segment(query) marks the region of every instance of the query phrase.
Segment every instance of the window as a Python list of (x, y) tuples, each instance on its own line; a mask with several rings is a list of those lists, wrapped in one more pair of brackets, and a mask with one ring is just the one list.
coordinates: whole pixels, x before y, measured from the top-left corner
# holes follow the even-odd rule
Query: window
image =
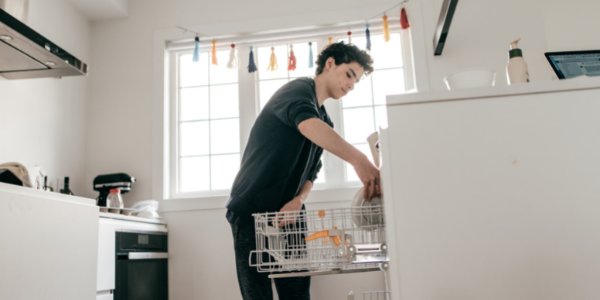
[[(200, 54), (200, 62), (193, 62), (191, 53), (179, 55), (179, 73), (177, 131), (177, 161), (175, 165), (177, 169), (176, 192), (182, 193), (216, 191), (230, 189), (240, 164), (239, 122), (239, 104), (238, 71), (210, 64), (210, 56), (207, 51)], [(217, 58), (223, 66), (228, 59), (229, 55), (228, 51), (218, 51)]]
[[(404, 80), (404, 74), (402, 58), (402, 50), (400, 40), (400, 33), (392, 33), (388, 42), (384, 41), (382, 34), (376, 35), (371, 35), (371, 55), (374, 61), (374, 72), (369, 76), (362, 79), (359, 83), (355, 85), (355, 89), (342, 99), (343, 123), (344, 138), (372, 160), (372, 156), (366, 138), (381, 127), (387, 127), (387, 113), (385, 103), (387, 95), (405, 93)], [(351, 165), (346, 163), (345, 173), (347, 181), (358, 181), (359, 179)], [(366, 41), (366, 36), (360, 36), (352, 39), (352, 43), (365, 51)], [(348, 38), (340, 39), (347, 43)]]
[[(171, 198), (206, 197), (228, 195), (233, 181), (239, 170), (240, 161), (251, 125), (268, 100), (284, 84), (299, 77), (314, 77), (318, 55), (330, 36), (337, 40), (345, 40), (348, 27), (344, 26), (328, 32), (323, 31), (282, 34), (265, 34), (246, 40), (235, 41), (240, 67), (232, 70), (225, 67), (229, 58), (230, 47), (228, 42), (217, 47), (218, 66), (211, 65), (210, 40), (201, 45), (200, 62), (192, 62), (193, 43), (174, 46), (170, 50), (171, 73), (170, 130), (170, 172), (169, 177)], [(392, 26), (391, 40), (384, 44), (381, 27), (371, 23), (371, 38), (375, 72), (367, 77), (363, 77), (352, 92), (340, 101), (330, 100), (324, 104), (335, 125), (334, 130), (372, 159), (366, 138), (381, 126), (387, 126), (385, 95), (404, 93), (403, 49), (398, 28)], [(337, 157), (325, 151), (322, 160), (323, 166), (315, 183), (315, 189), (354, 187), (361, 185), (352, 167)], [(353, 31), (352, 42), (361, 48), (365, 47), (364, 24)], [(250, 44), (254, 47), (254, 57), (259, 72), (248, 74), (247, 69)], [(296, 71), (287, 71), (287, 58), (291, 45), (297, 59)], [(272, 72), (266, 70), (270, 60), (272, 46), (277, 58), (278, 70)], [(313, 54), (313, 68), (309, 68), (308, 62), (311, 46)]]

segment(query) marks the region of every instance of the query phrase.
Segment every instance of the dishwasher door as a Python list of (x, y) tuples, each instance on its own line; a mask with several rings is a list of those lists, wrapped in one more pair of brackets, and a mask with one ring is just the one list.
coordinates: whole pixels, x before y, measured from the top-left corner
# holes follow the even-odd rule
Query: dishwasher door
[(114, 294), (116, 300), (164, 300), (168, 299), (168, 260), (167, 237), (166, 233), (158, 232), (126, 232), (122, 231), (116, 233), (116, 286)]

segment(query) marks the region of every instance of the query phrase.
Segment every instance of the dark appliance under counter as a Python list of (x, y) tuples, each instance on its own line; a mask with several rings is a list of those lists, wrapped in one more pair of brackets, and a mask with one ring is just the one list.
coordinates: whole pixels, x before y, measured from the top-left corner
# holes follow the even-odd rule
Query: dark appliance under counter
[(154, 232), (122, 229), (116, 232), (116, 256), (115, 283), (114, 300), (168, 300), (168, 253), (167, 240), (168, 236), (166, 232)]

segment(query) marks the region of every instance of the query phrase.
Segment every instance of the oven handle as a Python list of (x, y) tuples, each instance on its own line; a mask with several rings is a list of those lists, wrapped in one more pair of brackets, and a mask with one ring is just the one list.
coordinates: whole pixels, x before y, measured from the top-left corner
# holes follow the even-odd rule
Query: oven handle
[(154, 259), (168, 259), (169, 255), (168, 253), (147, 252), (131, 252), (129, 253), (128, 254), (128, 259), (131, 260)]

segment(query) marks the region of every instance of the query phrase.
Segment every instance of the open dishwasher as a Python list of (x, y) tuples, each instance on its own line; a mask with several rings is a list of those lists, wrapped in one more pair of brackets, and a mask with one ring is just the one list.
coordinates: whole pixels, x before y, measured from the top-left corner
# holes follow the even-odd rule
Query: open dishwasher
[[(364, 201), (365, 205), (343, 208), (254, 214), (257, 250), (250, 252), (250, 265), (257, 267), (258, 272), (270, 272), (269, 278), (296, 277), (378, 271), (386, 272), (389, 261), (386, 240), (386, 229), (384, 219), (384, 209), (380, 201)], [(364, 299), (378, 299), (384, 300), (389, 298), (386, 273), (386, 291), (367, 293), (363, 294)], [(353, 295), (349, 295), (349, 299), (354, 299)], [(278, 224), (288, 224), (282, 227)]]

